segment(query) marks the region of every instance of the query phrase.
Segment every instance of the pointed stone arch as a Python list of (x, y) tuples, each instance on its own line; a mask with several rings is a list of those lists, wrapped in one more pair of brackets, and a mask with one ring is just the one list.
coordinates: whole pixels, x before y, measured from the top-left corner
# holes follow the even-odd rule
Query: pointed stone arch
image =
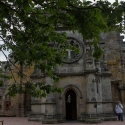
[(76, 104), (77, 102), (76, 106), (77, 104), (76, 110), (77, 110), (76, 114), (78, 118), (80, 114), (80, 106), (79, 108), (80, 104), (80, 100), (82, 99), (82, 94), (81, 90), (76, 86), (71, 84), (69, 85), (68, 85), (64, 87), (62, 92), (59, 97), (61, 102), (62, 102), (62, 112), (63, 118), (67, 119), (66, 118), (66, 104), (65, 100), (66, 102), (65, 98), (66, 94), (69, 90), (73, 90), (76, 94)]
[(76, 92), (76, 93), (81, 100), (82, 98), (82, 94), (81, 90), (76, 86), (71, 84), (66, 86), (63, 88), (63, 89), (62, 93), (61, 93), (59, 98), (62, 99), (62, 98), (66, 93), (69, 89), (71, 89)]

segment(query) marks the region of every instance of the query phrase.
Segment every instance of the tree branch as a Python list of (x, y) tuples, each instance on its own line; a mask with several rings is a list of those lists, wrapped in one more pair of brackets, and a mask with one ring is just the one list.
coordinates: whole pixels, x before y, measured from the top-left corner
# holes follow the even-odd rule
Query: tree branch
[(3, 51), (2, 49), (1, 51), (4, 55), (7, 61), (9, 68), (10, 71), (12, 75), (15, 82), (16, 84), (16, 80), (12, 71), (10, 67), (10, 65), (8, 59), (6, 55)]

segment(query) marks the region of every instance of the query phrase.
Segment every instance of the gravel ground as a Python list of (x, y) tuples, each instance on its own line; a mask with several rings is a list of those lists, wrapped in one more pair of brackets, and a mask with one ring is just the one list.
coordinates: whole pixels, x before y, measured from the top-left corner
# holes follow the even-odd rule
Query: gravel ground
[[(4, 121), (3, 125), (41, 125), (43, 123), (39, 122), (28, 121), (28, 117), (0, 117), (0, 122), (1, 120), (5, 120)], [(125, 121), (102, 121), (104, 122), (102, 122), (97, 125), (125, 125)], [(84, 125), (92, 125), (94, 124), (89, 124), (74, 122), (64, 122), (66, 123), (55, 124), (57, 125), (61, 125), (59, 124), (66, 125), (73, 125), (71, 124), (79, 125), (83, 124)], [(1, 122), (0, 123), (0, 125), (2, 125)], [(52, 124), (48, 124), (48, 125), (50, 125)], [(43, 124), (46, 125), (47, 125), (47, 124)], [(125, 116), (124, 119), (125, 120)]]

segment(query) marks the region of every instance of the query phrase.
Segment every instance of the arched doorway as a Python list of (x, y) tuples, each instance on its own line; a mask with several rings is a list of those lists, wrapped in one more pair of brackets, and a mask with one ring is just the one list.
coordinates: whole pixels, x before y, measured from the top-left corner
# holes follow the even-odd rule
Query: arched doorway
[(76, 97), (76, 93), (72, 90), (68, 90), (65, 96), (66, 110), (66, 120), (77, 120), (77, 108)]

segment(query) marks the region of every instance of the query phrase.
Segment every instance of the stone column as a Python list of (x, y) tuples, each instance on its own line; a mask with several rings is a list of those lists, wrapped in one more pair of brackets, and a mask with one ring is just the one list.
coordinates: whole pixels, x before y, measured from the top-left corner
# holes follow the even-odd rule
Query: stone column
[[(56, 118), (56, 103), (55, 94), (51, 93), (47, 95), (45, 103), (45, 112), (44, 119), (42, 121), (43, 124), (49, 124), (58, 123), (58, 120)], [(54, 81), (49, 77), (46, 77), (46, 84), (53, 85), (54, 85)]]
[[(46, 97), (44, 98), (45, 97), (40, 98), (39, 96), (39, 98), (31, 97), (31, 111), (30, 118), (27, 120), (32, 121), (42, 121), (44, 119), (45, 111), (45, 107)], [(46, 76), (44, 74), (43, 75), (39, 69), (35, 69), (34, 72), (30, 77), (31, 77), (33, 82), (34, 82), (34, 84), (37, 82), (46, 82), (45, 79)]]
[(96, 74), (94, 59), (92, 56), (92, 52), (93, 50), (91, 45), (90, 47), (88, 42), (86, 42), (87, 46), (86, 47), (86, 52), (85, 50), (86, 54), (86, 59), (85, 61), (86, 65), (84, 66), (86, 66), (85, 70), (86, 74), (86, 78), (87, 90), (87, 112), (88, 116), (96, 115), (97, 113), (96, 105), (97, 103), (96, 87), (95, 78), (95, 72)]
[(111, 84), (111, 79), (110, 78), (111, 74), (108, 69), (107, 66), (107, 64), (104, 60), (104, 68), (102, 72), (102, 79), (101, 77), (102, 81), (101, 83), (102, 85), (102, 97), (103, 107), (103, 111), (104, 115), (109, 114), (113, 114), (113, 108), (112, 99)]
[(90, 117), (93, 115), (97, 114), (96, 106), (97, 102), (97, 96), (96, 92), (97, 90), (95, 80), (95, 75), (91, 73), (90, 72), (87, 76), (87, 114), (91, 116)]
[(97, 101), (96, 110), (97, 108), (97, 113), (98, 115), (103, 113), (102, 99), (102, 88), (101, 81), (102, 83), (101, 76), (101, 72), (100, 63), (101, 62), (97, 61), (95, 62), (96, 72), (95, 76), (96, 75), (95, 81), (96, 85), (96, 93)]
[(94, 58), (92, 56), (92, 47), (87, 45), (86, 48), (86, 61), (85, 59), (86, 63), (85, 61), (86, 65), (85, 71), (86, 69), (86, 71), (91, 70), (95, 70)]

